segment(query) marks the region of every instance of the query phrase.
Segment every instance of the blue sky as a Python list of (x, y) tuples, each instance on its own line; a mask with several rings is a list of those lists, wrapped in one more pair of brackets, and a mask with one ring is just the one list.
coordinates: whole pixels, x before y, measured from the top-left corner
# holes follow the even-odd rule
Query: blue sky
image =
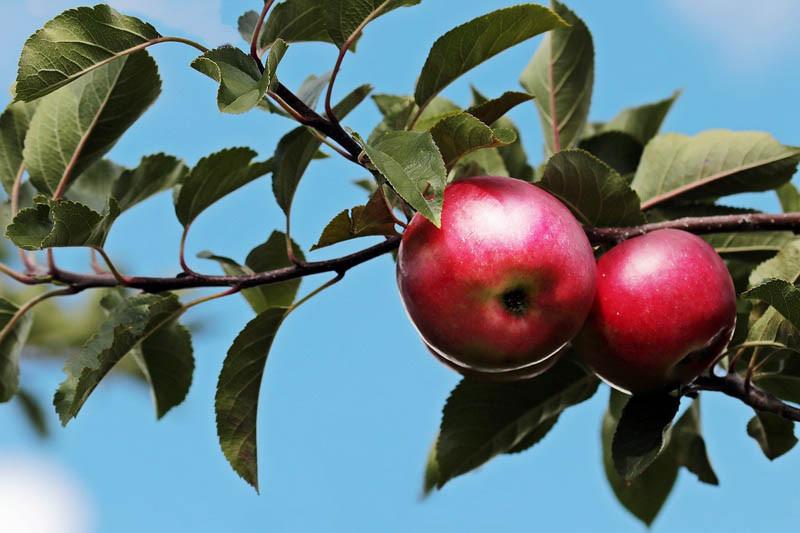
[[(28, 516), (20, 531), (28, 532), (36, 520), (44, 524), (39, 532), (82, 533), (265, 531), (459, 531), (643, 531), (643, 527), (617, 504), (605, 481), (600, 460), (599, 427), (608, 392), (605, 388), (591, 401), (570, 411), (542, 443), (523, 455), (501, 458), (453, 483), (426, 501), (419, 501), (422, 467), (446, 397), (458, 378), (428, 357), (405, 317), (397, 296), (391, 259), (384, 257), (350, 272), (346, 280), (295, 313), (281, 331), (272, 351), (263, 386), (259, 417), (261, 495), (257, 495), (230, 470), (217, 446), (212, 408), (215, 380), (228, 345), (251, 314), (238, 298), (214, 302), (191, 315), (206, 327), (194, 340), (198, 371), (187, 402), (156, 423), (147, 391), (120, 378), (101, 385), (75, 422), (46, 442), (38, 442), (12, 406), (0, 407), (0, 516)], [(710, 128), (768, 130), (784, 143), (800, 145), (796, 99), (799, 87), (800, 19), (792, 0), (674, 0), (616, 3), (574, 0), (569, 4), (586, 20), (594, 35), (597, 67), (592, 119), (608, 119), (623, 107), (663, 98), (679, 87), (685, 92), (666, 121), (666, 130), (691, 133)], [(711, 395), (704, 402), (704, 422), (710, 454), (722, 487), (706, 487), (684, 472), (652, 531), (795, 531), (800, 515), (795, 492), (800, 452), (769, 463), (744, 430), (751, 413), (735, 401)], [(111, 153), (113, 159), (132, 166), (143, 155), (165, 150), (191, 162), (224, 146), (251, 146), (267, 157), (291, 123), (259, 112), (233, 117), (217, 113), (212, 84), (187, 67), (195, 51), (171, 43), (154, 50), (165, 83), (162, 97)], [(362, 82), (373, 83), (378, 92), (410, 93), (430, 45), (443, 32), (484, 12), (513, 4), (510, 0), (461, 1), (426, 0), (418, 7), (398, 11), (370, 25), (357, 54), (348, 58), (336, 89), (339, 95)], [(203, 249), (241, 258), (283, 221), (264, 180), (247, 186), (203, 215), (193, 228), (189, 244), (191, 255)], [(180, 227), (165, 194), (125, 214), (113, 231), (108, 251), (126, 271), (142, 273), (174, 273)], [(232, 27), (240, 12), (260, 6), (257, 0), (118, 0), (119, 8), (146, 16), (165, 34), (191, 35), (211, 45), (237, 39)], [(333, 214), (364, 199), (349, 182), (363, 173), (345, 161), (316, 162), (304, 179), (295, 203), (294, 235), (307, 249)], [(4, 30), (0, 36), (0, 85), (10, 86), (16, 72), (16, 56), (28, 34), (73, 1), (23, 0), (0, 4)], [(517, 80), (539, 40), (509, 51), (449, 88), (446, 95), (466, 105), (470, 81), (490, 96), (518, 87)], [(293, 45), (278, 74), (289, 87), (296, 87), (306, 75), (328, 71), (336, 56), (333, 46)], [(26, 363), (22, 378), (44, 399), (62, 378), (59, 366)], [(542, 142), (533, 105), (513, 111), (529, 153), (538, 161)], [(368, 133), (378, 116), (369, 102), (351, 115), (348, 126)], [(771, 195), (738, 198), (740, 203), (768, 210), (777, 208)], [(316, 254), (320, 258), (353, 250), (359, 243)], [(84, 255), (68, 252), (58, 255), (76, 267)], [(55, 530), (46, 528), (51, 517), (62, 521)], [(308, 279), (306, 289), (322, 280)], [(195, 261), (195, 268), (215, 268)]]

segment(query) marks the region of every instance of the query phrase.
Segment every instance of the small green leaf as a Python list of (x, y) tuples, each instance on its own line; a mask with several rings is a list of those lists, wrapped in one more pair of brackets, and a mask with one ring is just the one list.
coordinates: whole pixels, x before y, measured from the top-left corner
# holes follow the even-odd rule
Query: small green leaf
[(469, 113), (463, 112), (448, 117), (437, 123), (430, 131), (445, 163), (445, 167), (449, 172), (461, 158), (468, 154), (481, 149), (506, 146), (516, 141), (516, 133), (512, 130), (498, 128), (494, 130)]
[(510, 91), (504, 93), (498, 98), (477, 103), (467, 110), (468, 113), (487, 125), (492, 125), (503, 117), (507, 113), (514, 108), (533, 99), (532, 95), (521, 92)]
[(357, 206), (349, 210), (345, 210), (340, 213), (327, 225), (318, 241), (311, 249), (311, 251), (352, 239), (368, 236), (389, 236), (398, 235), (395, 226), (396, 221), (389, 210), (381, 192), (376, 192), (371, 197), (368, 203), (364, 206)]
[(365, 21), (374, 19), (400, 7), (418, 5), (422, 0), (327, 0), (322, 14), (327, 32), (335, 45), (340, 48), (344, 45), (348, 38), (350, 38)]
[(12, 194), (13, 184), (24, 168), (23, 152), (24, 142), (31, 120), (39, 102), (26, 103), (22, 101), (10, 104), (0, 116), (0, 182), (8, 196)]
[(193, 62), (192, 67), (220, 83), (217, 99), (220, 111), (233, 114), (238, 114), (246, 112), (254, 108), (264, 97), (267, 91), (273, 87), (277, 80), (275, 75), (278, 65), (286, 51), (287, 45), (283, 40), (278, 40), (271, 46), (263, 74), (259, 69), (254, 60), (250, 56), (239, 49), (228, 45), (208, 51)]
[(798, 440), (794, 433), (794, 423), (791, 421), (771, 413), (756, 411), (756, 415), (747, 423), (747, 434), (756, 440), (767, 458), (772, 461), (788, 452), (797, 444)]
[(719, 485), (719, 481), (710, 461), (702, 434), (700, 420), (700, 400), (698, 397), (675, 424), (671, 430), (669, 447), (674, 450), (678, 464), (685, 467), (691, 472), (696, 475), (699, 481), (712, 485)]
[(583, 21), (564, 5), (554, 1), (553, 5), (559, 19), (568, 23), (557, 26), (546, 36), (521, 76), (520, 81), (527, 92), (535, 96), (548, 154), (574, 146), (583, 132), (588, 117), (594, 81), (594, 47), (591, 34)]
[(50, 433), (44, 409), (40, 402), (35, 396), (24, 389), (20, 388), (15, 395), (16, 400), (21, 407), (26, 419), (35, 431), (38, 437), (43, 438), (47, 438)]
[(472, 152), (461, 158), (450, 173), (448, 179), (452, 181), (463, 178), (475, 176), (503, 176), (510, 177), (511, 175), (502, 156), (499, 148), (490, 148)]
[(607, 131), (591, 136), (580, 141), (578, 147), (589, 152), (624, 176), (631, 175), (636, 171), (644, 149), (643, 145), (634, 137), (630, 134), (618, 131)]
[(776, 256), (762, 263), (754, 269), (750, 276), (749, 280), (750, 286), (756, 286), (772, 278), (781, 279), (793, 284), (800, 278), (800, 239), (793, 239), (785, 245)]
[(787, 213), (800, 211), (800, 193), (796, 187), (791, 183), (787, 183), (776, 190), (783, 211)]
[(66, 200), (51, 201), (40, 196), (35, 199), (34, 207), (24, 209), (20, 211), (6, 230), (6, 236), (19, 247), (28, 250), (37, 250), (56, 247), (102, 247), (114, 222), (121, 212), (115, 200), (111, 199), (103, 214), (98, 213), (82, 204)]
[[(18, 390), (19, 384), (19, 364), (20, 354), (26, 342), (33, 321), (31, 313), (25, 313), (16, 323), (4, 338), (0, 340), (0, 402), (8, 402)], [(0, 298), (0, 329), (5, 327), (20, 308), (4, 298)]]
[(106, 5), (101, 4), (94, 7), (82, 7), (66, 11), (49, 21), (26, 41), (21, 54), (16, 84), (16, 100), (30, 101), (44, 96), (94, 70), (128, 53), (136, 47), (160, 37), (159, 33), (150, 25), (136, 18), (122, 15)]
[(196, 217), (213, 204), (229, 194), (256, 179), (268, 173), (273, 169), (272, 160), (254, 163), (251, 161), (257, 154), (249, 148), (232, 148), (217, 152), (200, 160), (182, 182), (175, 205), (176, 214), (180, 222), (185, 226), (190, 225)]
[[(286, 245), (286, 234), (274, 230), (266, 242), (256, 247), (249, 253), (244, 265), (226, 257), (214, 255), (209, 252), (201, 252), (198, 256), (207, 259), (217, 261), (227, 275), (240, 276), (252, 275), (258, 272), (265, 272), (291, 266), (291, 262), (288, 257)], [(260, 313), (271, 307), (288, 307), (294, 302), (302, 279), (295, 279), (278, 283), (243, 289), (242, 294), (256, 313)], [(301, 260), (305, 260), (305, 256), (299, 246), (293, 242), (293, 250), (295, 257)]]
[(123, 57), (94, 70), (73, 83), (49, 95), (41, 101), (33, 117), (25, 140), (24, 157), (31, 183), (43, 194), (52, 195), (67, 172), (71, 172), (72, 181), (94, 163), (102, 158), (137, 119), (146, 111), (159, 95), (161, 84), (156, 64), (145, 51)]
[(248, 483), (258, 490), (257, 433), (256, 426), (259, 394), (266, 361), (272, 344), (278, 330), (286, 315), (287, 308), (271, 308), (264, 311), (249, 322), (236, 338), (228, 351), (218, 381), (215, 405), (218, 437), (222, 451), (234, 470)]
[(472, 20), (451, 30), (438, 39), (433, 45), (420, 75), (415, 92), (415, 102), (424, 109), (438, 93), (463, 74), (501, 52), (513, 46), (549, 30), (566, 27), (567, 23), (550, 9), (536, 4), (524, 4), (495, 11)]
[(127, 354), (143, 341), (163, 328), (170, 328), (180, 314), (181, 306), (176, 296), (169, 294), (142, 294), (132, 297), (126, 298), (112, 310), (106, 320), (102, 323), (98, 332), (90, 338), (79, 352), (68, 359), (64, 369), (67, 376), (58, 389), (54, 398), (54, 404), (63, 426), (76, 416), (85, 402), (105, 375)]
[(541, 435), (547, 424), (569, 407), (585, 401), (595, 393), (598, 385), (597, 378), (571, 359), (564, 358), (545, 374), (526, 381), (499, 384), (463, 379), (453, 391), (444, 408), (440, 432), (436, 445), (436, 458), (438, 465), (438, 477), (436, 485), (440, 488), (451, 479), (475, 469), (499, 454), (517, 451), (525, 443), (531, 443), (531, 434)]
[(431, 133), (395, 131), (386, 133), (379, 137), (375, 143), (365, 145), (365, 150), (371, 161), (392, 187), (406, 202), (437, 226), (440, 226), (444, 191), (447, 177), (446, 167)]
[(764, 281), (748, 290), (743, 293), (741, 297), (763, 301), (775, 308), (779, 313), (792, 323), (796, 328), (800, 329), (800, 290), (792, 284), (782, 279), (771, 279)]
[(679, 407), (680, 399), (674, 395), (664, 394), (662, 395), (634, 396), (630, 398), (622, 411), (612, 442), (612, 455), (614, 466), (618, 474), (625, 480), (635, 479), (647, 469), (664, 449), (665, 443), (665, 436)]
[(647, 144), (658, 132), (667, 114), (676, 100), (681, 95), (681, 91), (675, 91), (670, 97), (653, 103), (625, 109), (601, 128), (603, 132), (616, 131), (623, 132), (632, 136), (643, 145)]
[(626, 180), (610, 167), (584, 150), (568, 150), (557, 153), (549, 159), (541, 179), (537, 184), (560, 199), (584, 224), (592, 226), (632, 226), (644, 223), (644, 217), (640, 211), (639, 200), (635, 192), (631, 189)]
[[(333, 42), (325, 26), (325, 11), (327, 7), (327, 3), (316, 0), (285, 0), (273, 6), (260, 36), (260, 46), (263, 50), (269, 47), (278, 39), (282, 39), (288, 43), (297, 42), (324, 42), (328, 43)], [(253, 21), (252, 25), (249, 29), (249, 36), (253, 33), (258, 14), (253, 11), (250, 17)], [(250, 42), (251, 37), (245, 39)]]
[(682, 202), (714, 199), (723, 196), (746, 192), (754, 192), (770, 190), (785, 184), (795, 172), (800, 158), (800, 149), (783, 146), (767, 133), (751, 132), (734, 132), (726, 130), (710, 130), (692, 137), (679, 134), (667, 134), (656, 136), (647, 145), (632, 184), (642, 200), (643, 210), (674, 199)]
[[(138, 166), (133, 169), (125, 169), (113, 182), (110, 195), (118, 202), (121, 211), (125, 211), (158, 193), (171, 188), (186, 176), (188, 169), (182, 161), (173, 156), (160, 153), (142, 158)], [(83, 177), (78, 181), (79, 185)]]
[[(286, 134), (279, 142), (274, 155), (273, 192), (278, 204), (287, 216), (290, 214), (292, 202), (302, 177), (320, 147), (322, 142), (304, 127), (299, 127)], [(336, 116), (341, 120), (345, 117), (366, 98), (371, 91), (371, 85), (362, 85), (345, 97), (333, 110)]]

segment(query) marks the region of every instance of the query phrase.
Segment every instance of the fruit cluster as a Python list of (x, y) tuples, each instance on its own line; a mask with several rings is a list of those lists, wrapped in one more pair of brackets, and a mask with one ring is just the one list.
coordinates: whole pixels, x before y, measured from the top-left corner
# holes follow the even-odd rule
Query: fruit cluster
[(524, 181), (502, 177), (473, 177), (454, 182), (446, 188), (441, 228), (417, 214), (404, 233), (398, 257), (397, 280), (405, 308), (427, 347), (437, 359), (464, 375), (492, 380), (517, 380), (539, 375), (552, 366), (570, 343), (582, 359), (605, 381), (624, 392), (639, 394), (670, 390), (689, 383), (719, 359), (733, 335), (736, 317), (736, 296), (732, 279), (721, 257), (703, 239), (681, 230), (667, 229), (632, 238), (601, 254), (598, 261), (583, 228), (566, 206), (541, 188)]

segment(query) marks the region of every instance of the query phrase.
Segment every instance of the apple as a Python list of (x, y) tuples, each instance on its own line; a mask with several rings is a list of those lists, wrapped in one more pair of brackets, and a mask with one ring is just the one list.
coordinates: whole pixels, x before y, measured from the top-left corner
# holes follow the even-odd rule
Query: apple
[(723, 261), (710, 245), (695, 235), (680, 230), (664, 229), (634, 238), (617, 245), (599, 259), (597, 269), (597, 292), (591, 312), (584, 328), (574, 341), (575, 348), (588, 365), (605, 381), (624, 392), (638, 394), (669, 390), (688, 383), (714, 364), (725, 350), (733, 334), (736, 318), (736, 296), (733, 282)]
[(473, 177), (454, 182), (445, 189), (441, 229), (416, 213), (403, 235), (397, 260), (397, 282), (406, 311), (425, 343), (438, 358), (464, 375), (519, 378), (530, 377), (550, 367), (545, 362), (560, 350), (580, 329), (592, 305), (596, 280), (596, 266), (591, 246), (581, 226), (566, 207), (547, 192), (527, 182), (505, 177)]

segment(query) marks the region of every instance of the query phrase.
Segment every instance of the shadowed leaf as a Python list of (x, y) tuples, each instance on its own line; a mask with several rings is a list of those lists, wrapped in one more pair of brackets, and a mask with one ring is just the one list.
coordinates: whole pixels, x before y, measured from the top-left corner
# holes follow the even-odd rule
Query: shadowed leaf
[[(8, 402), (18, 390), (19, 384), (19, 362), (20, 354), (25, 344), (32, 325), (33, 318), (31, 313), (25, 313), (0, 341), (0, 402)], [(4, 298), (0, 298), (0, 328), (5, 328), (9, 323), (19, 307)]]
[(365, 206), (357, 206), (349, 210), (345, 210), (338, 214), (324, 229), (318, 241), (311, 249), (312, 251), (321, 248), (352, 239), (368, 236), (388, 236), (397, 235), (394, 218), (389, 210), (381, 192), (375, 192)]
[(23, 102), (17, 102), (9, 105), (0, 117), (0, 181), (7, 195), (11, 196), (14, 181), (24, 168), (23, 151), (25, 137), (38, 102), (27, 103)]
[(794, 434), (794, 423), (777, 415), (770, 413), (756, 411), (756, 415), (747, 423), (747, 434), (756, 440), (767, 458), (773, 460), (783, 455), (792, 449), (798, 441), (797, 437)]

